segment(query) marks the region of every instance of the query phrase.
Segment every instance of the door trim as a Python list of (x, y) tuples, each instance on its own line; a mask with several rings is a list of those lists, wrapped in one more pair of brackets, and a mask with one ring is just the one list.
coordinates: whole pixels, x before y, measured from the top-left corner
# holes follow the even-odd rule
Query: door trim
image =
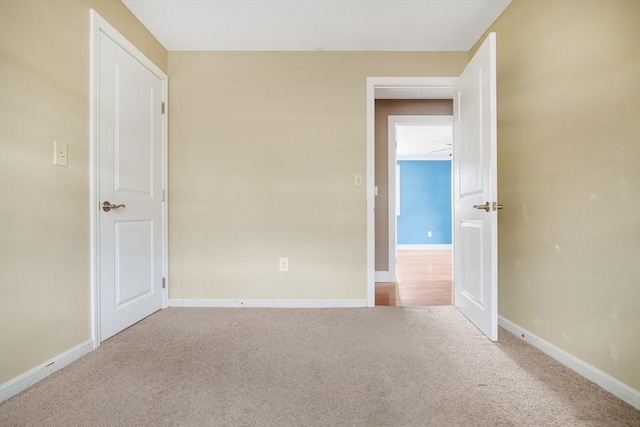
[[(375, 183), (375, 88), (426, 88), (433, 89), (432, 99), (453, 99), (453, 87), (457, 81), (457, 77), (368, 77), (366, 82), (367, 94), (366, 98), (367, 126), (366, 171), (366, 205), (367, 239), (367, 272), (366, 276), (367, 294), (367, 306), (371, 307), (375, 306)], [(424, 98), (430, 98), (428, 91)]]
[[(101, 31), (160, 79), (162, 83), (162, 101), (168, 106), (168, 79), (167, 75), (95, 11), (91, 8), (90, 13), (90, 185), (90, 216), (91, 312), (91, 328), (94, 349), (100, 346), (101, 341), (100, 320), (100, 286), (99, 207), (99, 157), (98, 137), (99, 121), (98, 117), (99, 107), (98, 65), (99, 53), (99, 36)], [(163, 277), (167, 278), (166, 286), (163, 290), (163, 299), (162, 308), (166, 308), (168, 304), (168, 199), (167, 191), (168, 185), (167, 165), (168, 161), (168, 107), (162, 117), (162, 190), (165, 196), (162, 208), (162, 241)]]

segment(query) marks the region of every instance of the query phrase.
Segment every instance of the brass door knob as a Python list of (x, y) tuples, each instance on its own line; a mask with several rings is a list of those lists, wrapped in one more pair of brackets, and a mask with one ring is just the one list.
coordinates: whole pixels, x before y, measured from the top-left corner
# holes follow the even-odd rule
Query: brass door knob
[(117, 204), (112, 204), (108, 201), (104, 201), (102, 205), (102, 208), (104, 212), (108, 212), (113, 209), (117, 209), (121, 208), (126, 207), (124, 204), (120, 204), (116, 205)]

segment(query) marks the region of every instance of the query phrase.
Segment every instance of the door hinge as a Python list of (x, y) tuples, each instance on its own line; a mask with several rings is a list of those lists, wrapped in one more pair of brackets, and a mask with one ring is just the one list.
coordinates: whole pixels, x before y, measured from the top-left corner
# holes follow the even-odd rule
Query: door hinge
[(164, 101), (161, 105), (161, 113), (164, 114), (165, 114), (166, 108)]
[(166, 194), (165, 190), (161, 190), (161, 201), (166, 201)]
[(162, 280), (162, 287), (163, 289), (166, 288), (166, 278), (163, 277)]

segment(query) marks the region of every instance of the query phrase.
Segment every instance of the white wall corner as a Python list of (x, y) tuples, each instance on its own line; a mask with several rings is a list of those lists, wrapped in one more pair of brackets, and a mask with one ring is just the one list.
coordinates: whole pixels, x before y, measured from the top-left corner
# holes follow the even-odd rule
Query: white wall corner
[(3, 402), (66, 366), (82, 357), (94, 349), (94, 345), (93, 340), (88, 340), (60, 354), (23, 374), (8, 381), (0, 386), (0, 402)]
[(640, 391), (634, 389), (613, 377), (541, 338), (501, 316), (499, 316), (499, 325), (556, 360), (614, 395), (627, 403), (640, 410)]

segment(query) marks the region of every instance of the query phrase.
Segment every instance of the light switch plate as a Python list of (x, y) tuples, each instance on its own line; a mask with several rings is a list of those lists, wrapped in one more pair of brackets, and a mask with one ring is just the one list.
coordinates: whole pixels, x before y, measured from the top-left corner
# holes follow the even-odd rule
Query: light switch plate
[(61, 143), (57, 141), (54, 141), (54, 165), (66, 167), (68, 166), (68, 144)]
[(354, 187), (362, 187), (363, 185), (363, 175), (360, 173), (354, 173)]

